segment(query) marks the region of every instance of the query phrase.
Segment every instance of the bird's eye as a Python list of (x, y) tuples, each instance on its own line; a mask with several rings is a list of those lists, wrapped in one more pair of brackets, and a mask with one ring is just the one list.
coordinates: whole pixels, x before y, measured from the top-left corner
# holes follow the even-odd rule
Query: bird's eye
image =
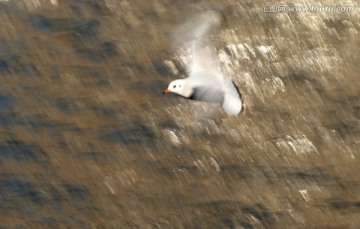
[(173, 88), (176, 88), (176, 85), (174, 85)]

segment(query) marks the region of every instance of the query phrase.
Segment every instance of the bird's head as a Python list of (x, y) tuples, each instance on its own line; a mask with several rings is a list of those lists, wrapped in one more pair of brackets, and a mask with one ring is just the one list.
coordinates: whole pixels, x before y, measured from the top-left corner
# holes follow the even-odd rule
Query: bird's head
[(187, 92), (185, 82), (183, 79), (179, 79), (171, 82), (170, 83), (167, 89), (163, 91), (163, 94), (174, 93), (182, 96), (187, 97)]

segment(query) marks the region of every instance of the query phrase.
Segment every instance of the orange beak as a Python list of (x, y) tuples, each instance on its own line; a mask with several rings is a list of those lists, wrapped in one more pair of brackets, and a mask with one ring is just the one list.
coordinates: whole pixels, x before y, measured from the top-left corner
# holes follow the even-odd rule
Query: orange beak
[(167, 89), (163, 91), (162, 94), (167, 94), (171, 92), (171, 91)]

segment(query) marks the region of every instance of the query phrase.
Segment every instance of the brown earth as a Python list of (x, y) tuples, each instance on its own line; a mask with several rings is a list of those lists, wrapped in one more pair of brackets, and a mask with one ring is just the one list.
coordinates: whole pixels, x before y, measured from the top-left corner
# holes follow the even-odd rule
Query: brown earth
[[(360, 14), (358, 1), (327, 1), (334, 6), (354, 6), (354, 12), (296, 12), (271, 13), (261, 12), (266, 1), (236, 1), (232, 0), (208, 1), (155, 0), (151, 1), (102, 0), (30, 1), (14, 0), (0, 2), (0, 130), (2, 138), (0, 142), (0, 228), (360, 228), (360, 222), (360, 118)], [(173, 96), (162, 96), (161, 92), (171, 80), (184, 77), (184, 50), (175, 51), (171, 47), (171, 34), (185, 19), (209, 9), (219, 10), (223, 18), (222, 25), (211, 38), (216, 44), (224, 73), (232, 77), (244, 95), (247, 111), (240, 116), (198, 120), (198, 112), (207, 112), (207, 105)], [(306, 0), (298, 5), (319, 5), (318, 1)]]

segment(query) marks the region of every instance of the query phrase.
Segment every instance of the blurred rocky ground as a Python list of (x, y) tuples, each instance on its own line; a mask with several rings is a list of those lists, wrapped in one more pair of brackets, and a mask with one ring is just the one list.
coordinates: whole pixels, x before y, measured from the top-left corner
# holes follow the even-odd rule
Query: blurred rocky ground
[[(335, 0), (323, 2), (312, 0), (284, 3), (284, 12), (266, 12), (269, 1), (231, 0), (192, 1), (172, 0), (133, 1), (121, 0), (2, 0), (0, 4), (0, 204), (0, 228), (360, 228), (360, 198), (359, 156), (360, 144), (360, 24), (359, 3), (355, 0)], [(188, 18), (210, 9), (219, 11), (224, 19), (221, 26), (210, 39), (215, 43), (224, 73), (233, 78), (244, 96), (247, 111), (239, 117), (222, 117), (201, 122), (195, 118), (198, 111), (207, 112), (205, 104), (171, 96), (165, 97), (160, 94), (170, 80), (185, 77), (186, 49), (172, 46), (173, 31)], [(354, 8), (352, 12), (289, 12), (289, 6), (323, 6), (349, 6)]]

